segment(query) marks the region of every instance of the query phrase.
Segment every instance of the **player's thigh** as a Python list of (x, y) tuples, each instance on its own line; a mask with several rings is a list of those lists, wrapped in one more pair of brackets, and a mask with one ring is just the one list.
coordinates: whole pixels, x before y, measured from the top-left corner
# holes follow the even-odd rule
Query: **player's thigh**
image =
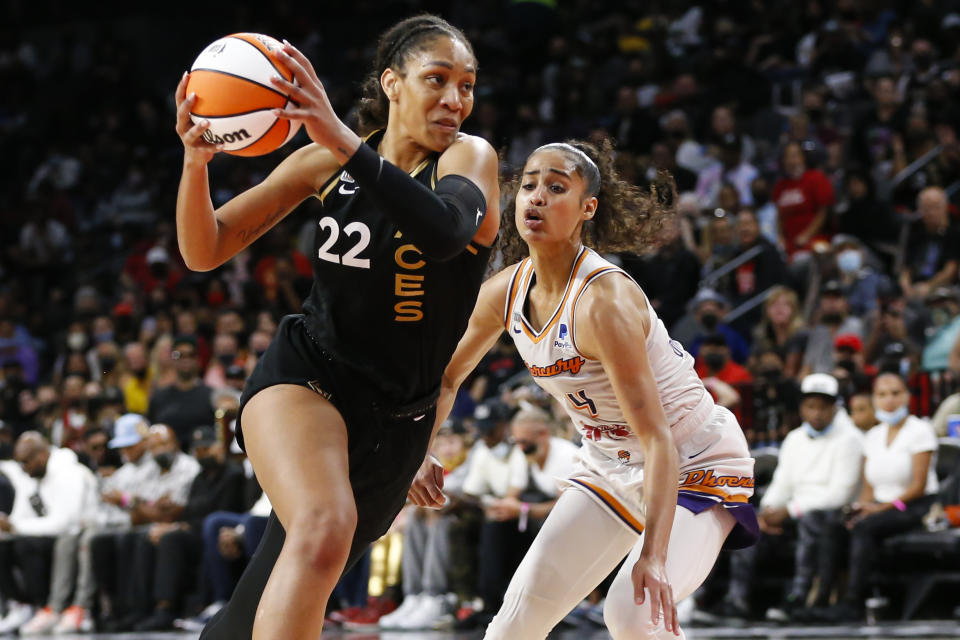
[(243, 408), (243, 431), (247, 453), (259, 481), (284, 527), (289, 528), (294, 518), (304, 515), (323, 513), (340, 519), (355, 520), (356, 512), (349, 477), (347, 429), (342, 416), (332, 404), (310, 389), (290, 384), (282, 384), (265, 388), (252, 397)]

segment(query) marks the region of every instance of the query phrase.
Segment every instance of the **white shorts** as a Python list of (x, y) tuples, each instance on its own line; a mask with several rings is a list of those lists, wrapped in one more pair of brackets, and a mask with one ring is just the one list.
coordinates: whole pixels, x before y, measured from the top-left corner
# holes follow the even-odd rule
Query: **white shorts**
[[(733, 414), (725, 408), (716, 405), (708, 422), (677, 445), (679, 460), (678, 504), (696, 514), (716, 504), (722, 504), (738, 522), (728, 539), (728, 548), (750, 546), (759, 534), (754, 512), (748, 501), (754, 490), (753, 461), (741, 428)], [(613, 460), (584, 440), (574, 471), (568, 479), (559, 481), (562, 489), (576, 488), (584, 492), (608, 510), (626, 527), (639, 534), (644, 526), (643, 464), (630, 464), (629, 459)]]

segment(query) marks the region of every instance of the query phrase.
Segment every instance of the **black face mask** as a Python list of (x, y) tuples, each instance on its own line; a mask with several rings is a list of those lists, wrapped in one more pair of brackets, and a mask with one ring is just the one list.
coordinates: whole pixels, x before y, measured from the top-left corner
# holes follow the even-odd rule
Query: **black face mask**
[(132, 371), (136, 378), (141, 379), (141, 380), (145, 378), (147, 374), (147, 369), (145, 368), (142, 368), (133, 370)]
[(2, 442), (0, 445), (0, 460), (8, 460), (13, 458), (14, 445), (10, 442)]
[(779, 380), (782, 375), (782, 371), (778, 368), (769, 367), (767, 368), (761, 369), (760, 374), (763, 378), (771, 382), (775, 382)]
[(706, 330), (710, 331), (714, 331), (719, 323), (719, 318), (716, 314), (710, 313), (706, 313), (701, 316), (701, 323)]
[(101, 370), (105, 373), (112, 372), (116, 365), (116, 358), (109, 356), (99, 358)]
[(719, 371), (724, 367), (727, 361), (727, 357), (721, 353), (710, 353), (704, 355), (704, 361), (708, 368), (713, 371)]
[(826, 313), (822, 314), (821, 318), (821, 322), (826, 325), (835, 326), (839, 325), (843, 323), (843, 314), (835, 312), (830, 313)]
[(215, 456), (207, 456), (203, 457), (198, 457), (197, 460), (203, 470), (206, 471), (214, 470), (220, 468), (222, 465), (221, 461)]
[(166, 263), (160, 262), (156, 262), (149, 265), (149, 270), (151, 274), (155, 279), (162, 280), (166, 278), (169, 272), (169, 267)]
[(217, 357), (219, 361), (223, 367), (227, 367), (234, 363), (236, 359), (236, 354), (219, 354)]
[(162, 452), (154, 455), (155, 460), (162, 470), (168, 470), (171, 468), (174, 461), (174, 452)]
[(537, 445), (534, 443), (525, 443), (521, 446), (521, 450), (525, 456), (529, 456), (534, 454), (537, 450)]

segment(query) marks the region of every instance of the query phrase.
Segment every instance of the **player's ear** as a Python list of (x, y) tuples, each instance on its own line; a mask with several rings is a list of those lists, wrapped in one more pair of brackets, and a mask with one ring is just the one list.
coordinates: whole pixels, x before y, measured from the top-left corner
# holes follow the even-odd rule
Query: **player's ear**
[(397, 100), (398, 95), (398, 86), (400, 78), (399, 76), (392, 68), (388, 67), (381, 75), (380, 80), (381, 86), (388, 99), (392, 102)]
[(594, 196), (592, 196), (585, 201), (584, 218), (585, 220), (589, 220), (593, 218), (595, 214), (598, 204), (598, 199)]

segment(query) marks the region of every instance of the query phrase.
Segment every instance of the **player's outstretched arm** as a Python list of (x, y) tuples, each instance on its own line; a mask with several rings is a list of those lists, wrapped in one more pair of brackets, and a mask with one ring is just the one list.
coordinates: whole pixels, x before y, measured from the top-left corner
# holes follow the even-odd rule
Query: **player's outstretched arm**
[(672, 588), (665, 567), (668, 545), (676, 506), (679, 469), (675, 444), (663, 409), (645, 345), (650, 328), (650, 317), (643, 293), (628, 278), (611, 275), (599, 279), (586, 291), (576, 310), (577, 346), (584, 356), (600, 360), (615, 392), (618, 403), (630, 427), (640, 440), (644, 453), (644, 496), (646, 511), (645, 539), (641, 553), (632, 573), (636, 602), (641, 605), (649, 592), (653, 623), (657, 622), (662, 612), (665, 629), (677, 633), (677, 617)]

